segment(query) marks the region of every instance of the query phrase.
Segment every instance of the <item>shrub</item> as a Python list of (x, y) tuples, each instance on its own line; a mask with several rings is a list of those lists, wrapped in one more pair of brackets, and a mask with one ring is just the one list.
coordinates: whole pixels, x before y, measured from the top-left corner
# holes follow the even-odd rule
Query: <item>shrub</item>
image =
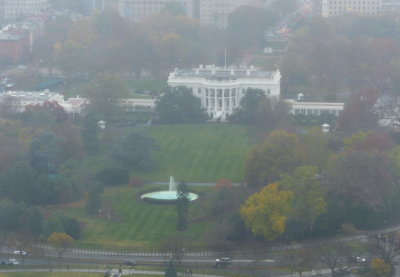
[(105, 168), (98, 172), (95, 179), (99, 181), (102, 185), (109, 186), (115, 186), (123, 184), (127, 184), (129, 181), (129, 172), (127, 169), (121, 168)]
[(144, 185), (144, 184), (143, 180), (138, 177), (133, 177), (135, 178), (131, 178), (131, 180), (129, 182), (129, 186), (134, 187), (140, 187)]

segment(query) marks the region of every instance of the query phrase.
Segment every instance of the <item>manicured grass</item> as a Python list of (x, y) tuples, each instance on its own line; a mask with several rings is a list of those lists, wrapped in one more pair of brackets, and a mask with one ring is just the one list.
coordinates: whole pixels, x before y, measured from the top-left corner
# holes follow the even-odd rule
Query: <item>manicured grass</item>
[(170, 174), (174, 176), (176, 180), (184, 180), (188, 182), (215, 182), (222, 178), (227, 178), (235, 182), (239, 182), (243, 181), (244, 171), (243, 167), (245, 156), (250, 147), (250, 140), (246, 133), (246, 127), (242, 126), (223, 124), (200, 124), (198, 125), (164, 125), (152, 126), (148, 128), (149, 134), (155, 138), (160, 150), (155, 153), (155, 159), (157, 163), (155, 170), (140, 175), (148, 180), (157, 181), (168, 181)]
[[(146, 180), (168, 182), (171, 174), (177, 181), (184, 180), (188, 182), (207, 182), (214, 183), (223, 177), (235, 182), (242, 182), (244, 173), (243, 166), (245, 156), (251, 145), (250, 140), (245, 127), (225, 124), (201, 124), (197, 125), (161, 125), (142, 127), (149, 135), (154, 137), (161, 150), (154, 154), (158, 166), (150, 172), (139, 175)], [(131, 251), (150, 250), (158, 250), (161, 241), (167, 237), (176, 233), (176, 207), (172, 205), (154, 205), (138, 200), (139, 192), (155, 187), (147, 185), (142, 188), (136, 188), (125, 186), (105, 188), (103, 203), (111, 203), (116, 215), (113, 220), (108, 220), (104, 209), (102, 216), (88, 216), (83, 205), (64, 207), (62, 211), (78, 219), (84, 225), (82, 237), (77, 243), (79, 247), (92, 248), (126, 249)], [(215, 222), (190, 223), (188, 231), (184, 233), (192, 243), (191, 248), (201, 249), (206, 247), (203, 237), (209, 227), (215, 224)], [(98, 157), (81, 164), (95, 172), (95, 167), (108, 166), (115, 166), (112, 161)], [(197, 192), (210, 193), (215, 188), (202, 186), (193, 188)], [(198, 214), (199, 209), (193, 202), (191, 214)], [(138, 174), (132, 171), (132, 175), (136, 176)], [(166, 185), (162, 189), (167, 189)]]
[[(176, 233), (176, 206), (172, 205), (157, 205), (144, 202), (138, 199), (140, 191), (157, 188), (153, 186), (147, 186), (140, 189), (124, 186), (122, 187), (106, 188), (104, 195), (105, 201), (112, 202), (116, 212), (116, 217), (112, 220), (107, 219), (104, 211), (102, 216), (89, 216), (86, 214), (83, 206), (77, 206), (64, 209), (66, 213), (77, 218), (83, 223), (84, 227), (82, 237), (77, 243), (81, 247), (86, 247), (91, 248), (98, 247), (112, 249), (124, 249), (132, 251), (138, 251), (142, 249), (153, 250), (158, 250), (160, 242), (169, 235)], [(212, 223), (202, 223), (190, 224), (189, 230), (184, 234), (193, 241), (193, 247), (202, 248), (203, 244), (201, 237)], [(197, 190), (211, 190), (211, 188), (198, 188)], [(164, 185), (158, 189), (167, 189)]]

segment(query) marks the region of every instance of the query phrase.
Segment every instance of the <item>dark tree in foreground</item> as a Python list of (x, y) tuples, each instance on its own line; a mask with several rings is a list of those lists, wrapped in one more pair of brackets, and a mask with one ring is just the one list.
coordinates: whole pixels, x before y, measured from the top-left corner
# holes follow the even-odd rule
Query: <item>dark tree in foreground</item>
[(201, 123), (205, 121), (207, 117), (205, 111), (201, 108), (201, 104), (200, 99), (194, 96), (191, 90), (185, 87), (178, 87), (172, 89), (164, 94), (157, 102), (155, 110), (157, 119), (158, 122), (164, 124), (176, 124), (197, 123)]
[(177, 230), (179, 231), (183, 231), (187, 230), (188, 226), (187, 220), (188, 222), (189, 204), (189, 190), (187, 185), (186, 182), (182, 182), (178, 185), (177, 192)]

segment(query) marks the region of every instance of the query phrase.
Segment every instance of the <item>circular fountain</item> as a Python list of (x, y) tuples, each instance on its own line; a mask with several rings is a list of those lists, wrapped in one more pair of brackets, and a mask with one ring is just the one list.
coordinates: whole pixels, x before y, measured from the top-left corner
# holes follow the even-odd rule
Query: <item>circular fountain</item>
[[(141, 198), (143, 200), (147, 200), (152, 202), (163, 203), (168, 203), (175, 202), (178, 198), (177, 190), (177, 186), (173, 177), (171, 176), (170, 175), (169, 190), (165, 191), (159, 191), (147, 193), (142, 195)], [(188, 197), (189, 201), (193, 201), (197, 199), (198, 195), (194, 193), (188, 192)]]

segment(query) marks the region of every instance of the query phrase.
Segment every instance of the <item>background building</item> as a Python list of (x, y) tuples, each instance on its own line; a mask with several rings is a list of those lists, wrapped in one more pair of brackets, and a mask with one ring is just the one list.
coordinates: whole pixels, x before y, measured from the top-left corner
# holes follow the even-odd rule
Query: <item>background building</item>
[(47, 8), (48, 4), (47, 0), (0, 0), (0, 22), (9, 21), (23, 18), (29, 16), (35, 16), (42, 15)]
[[(228, 17), (230, 13), (231, 13), (241, 6), (248, 5), (253, 5), (262, 8), (266, 8), (266, 2), (261, 0), (193, 0), (197, 3), (193, 6), (197, 9), (193, 12), (202, 24), (206, 24), (215, 25), (221, 28), (227, 27), (228, 23)], [(267, 1), (268, 5), (270, 1)]]
[(193, 17), (193, 0), (145, 0), (147, 1), (139, 0), (119, 0), (119, 6), (118, 8), (121, 15), (130, 19), (135, 22), (138, 22), (155, 15), (160, 13), (167, 4), (172, 2), (179, 3), (185, 12), (188, 17)]
[(105, 9), (106, 5), (106, 0), (81, 0), (82, 2), (82, 14), (86, 15), (90, 15), (97, 11), (100, 11)]
[[(376, 15), (380, 13), (382, 9), (382, 0), (323, 0), (320, 2), (321, 6), (321, 16), (339, 16), (349, 14), (354, 14), (367, 16), (372, 15)], [(313, 3), (315, 4), (319, 2)]]
[(199, 68), (192, 69), (176, 70), (170, 74), (167, 82), (172, 87), (184, 86), (190, 88), (195, 96), (201, 100), (201, 105), (206, 111), (210, 118), (215, 119), (226, 120), (240, 104), (241, 99), (245, 94), (248, 88), (263, 90), (270, 99), (272, 103), (276, 103), (280, 97), (280, 82), (281, 76), (279, 71), (269, 72), (271, 71), (260, 71), (253, 67), (236, 67), (232, 66), (228, 68), (220, 68), (213, 65), (204, 67), (200, 65)]
[(175, 2), (180, 4), (188, 17), (196, 18), (203, 24), (215, 25), (224, 29), (227, 26), (229, 14), (241, 6), (246, 5), (254, 5), (260, 8), (266, 8), (272, 0), (145, 0), (147, 1), (139, 0), (119, 0), (119, 11), (122, 16), (129, 18), (136, 22), (140, 21), (157, 14), (163, 9), (168, 2)]

